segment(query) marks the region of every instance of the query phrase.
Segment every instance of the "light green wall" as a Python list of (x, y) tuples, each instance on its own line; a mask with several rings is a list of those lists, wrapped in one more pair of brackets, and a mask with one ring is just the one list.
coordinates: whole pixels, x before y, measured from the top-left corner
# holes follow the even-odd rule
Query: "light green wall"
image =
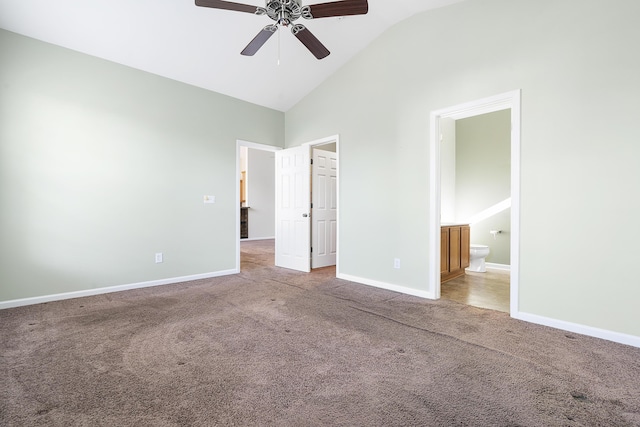
[[(340, 268), (342, 273), (419, 290), (427, 289), (428, 259), (429, 115), (432, 111), (516, 89), (522, 89), (521, 230), (519, 308), (523, 312), (640, 337), (636, 306), (640, 296), (634, 271), (640, 202), (637, 194), (640, 123), (638, 116), (640, 56), (634, 54), (640, 35), (640, 2), (630, 0), (514, 0), (474, 0), (417, 15), (389, 30), (286, 114), (284, 114), (5, 32), (0, 30), (0, 301), (232, 269), (235, 255), (235, 140), (240, 139), (279, 146), (285, 135), (287, 147), (340, 133)], [(203, 207), (203, 194), (215, 194), (218, 203)], [(153, 253), (163, 251), (164, 264), (153, 264)], [(402, 259), (402, 269), (393, 269), (393, 257)]]
[[(420, 290), (427, 288), (428, 249), (429, 115), (433, 111), (517, 89), (522, 89), (520, 284), (519, 307), (522, 312), (640, 337), (637, 309), (640, 293), (633, 267), (637, 259), (636, 242), (640, 241), (638, 183), (640, 179), (640, 127), (638, 103), (640, 96), (640, 55), (635, 54), (640, 36), (640, 2), (633, 0), (537, 0), (474, 0), (419, 14), (390, 29), (286, 114), (286, 146), (291, 146), (340, 133), (340, 268), (342, 273)], [(393, 270), (393, 257), (402, 258), (402, 269)]]
[[(285, 114), (0, 30), (0, 301), (229, 270), (235, 268), (236, 219), (236, 139), (241, 139), (276, 145), (282, 145)], [(216, 204), (203, 205), (203, 195), (216, 195)], [(154, 253), (164, 252), (164, 264), (154, 264)]]
[[(456, 160), (455, 175), (456, 220), (465, 222), (479, 213), (511, 197), (511, 135), (511, 109), (494, 112), (455, 121), (455, 156)], [(490, 254), (486, 257), (487, 262), (510, 265), (510, 208), (478, 222), (471, 223), (471, 243), (490, 246)], [(490, 234), (490, 230), (501, 230), (495, 238)]]

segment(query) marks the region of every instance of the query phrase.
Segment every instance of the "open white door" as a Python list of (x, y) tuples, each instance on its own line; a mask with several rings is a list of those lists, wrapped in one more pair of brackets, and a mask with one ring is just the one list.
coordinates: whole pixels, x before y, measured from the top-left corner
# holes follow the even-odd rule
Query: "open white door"
[(308, 146), (301, 146), (276, 152), (276, 215), (275, 262), (276, 266), (283, 267), (305, 272), (310, 272), (311, 263), (310, 220), (310, 151)]
[(312, 186), (312, 197), (313, 201), (312, 210), (312, 267), (317, 268), (336, 265), (337, 243), (337, 153), (317, 149), (313, 149)]

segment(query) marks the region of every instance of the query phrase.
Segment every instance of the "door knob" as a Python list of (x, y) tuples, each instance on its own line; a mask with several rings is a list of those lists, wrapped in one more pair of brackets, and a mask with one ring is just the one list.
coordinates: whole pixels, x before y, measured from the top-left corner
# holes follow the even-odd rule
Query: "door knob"
[(305, 218), (308, 217), (308, 214), (305, 213), (301, 215)]

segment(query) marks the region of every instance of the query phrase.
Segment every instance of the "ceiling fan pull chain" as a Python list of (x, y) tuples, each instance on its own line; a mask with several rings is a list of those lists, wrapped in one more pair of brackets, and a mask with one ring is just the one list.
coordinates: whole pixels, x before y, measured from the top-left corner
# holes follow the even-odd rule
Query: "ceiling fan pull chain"
[(281, 40), (280, 36), (281, 32), (281, 28), (282, 27), (278, 26), (278, 54), (277, 65), (280, 66), (281, 47)]

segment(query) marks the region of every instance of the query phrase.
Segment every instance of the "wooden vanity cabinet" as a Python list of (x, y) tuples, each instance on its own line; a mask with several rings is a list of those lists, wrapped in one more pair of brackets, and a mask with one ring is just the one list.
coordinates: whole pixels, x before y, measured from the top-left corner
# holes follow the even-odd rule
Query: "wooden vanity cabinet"
[(441, 229), (441, 283), (463, 275), (465, 274), (465, 268), (469, 266), (470, 238), (470, 225), (454, 225), (452, 226), (443, 226)]

